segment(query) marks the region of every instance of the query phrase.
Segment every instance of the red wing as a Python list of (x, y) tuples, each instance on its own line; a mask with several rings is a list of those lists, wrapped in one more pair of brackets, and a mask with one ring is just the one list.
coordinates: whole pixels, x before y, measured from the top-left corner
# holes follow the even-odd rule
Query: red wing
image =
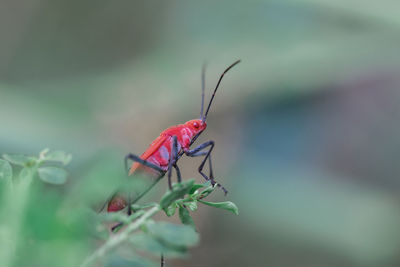
[[(141, 159), (146, 160), (155, 152), (157, 151), (167, 138), (167, 136), (165, 135), (161, 135), (155, 139), (150, 145), (148, 149), (140, 156)], [(141, 164), (137, 162), (134, 162), (131, 167), (129, 173), (130, 176), (135, 170), (139, 168)]]

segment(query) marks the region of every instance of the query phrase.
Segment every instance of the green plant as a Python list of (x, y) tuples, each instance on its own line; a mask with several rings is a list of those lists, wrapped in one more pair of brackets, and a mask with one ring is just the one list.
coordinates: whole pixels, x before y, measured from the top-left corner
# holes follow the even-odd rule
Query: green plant
[[(71, 155), (65, 153), (61, 151), (54, 151), (50, 152), (48, 148), (39, 153), (38, 157), (33, 156), (15, 155), (4, 154), (2, 159), (0, 159), (0, 178), (2, 185), (1, 214), (2, 214), (0, 238), (0, 258), (3, 266), (7, 267), (13, 265), (13, 260), (16, 255), (16, 251), (19, 244), (24, 241), (19, 233), (23, 232), (22, 225), (28, 202), (31, 184), (36, 175), (44, 182), (57, 185), (65, 183), (67, 176), (67, 172), (58, 165), (67, 165), (71, 159)], [(11, 164), (20, 168), (19, 174), (13, 177), (13, 170)]]
[[(98, 202), (98, 198), (91, 199), (98, 194), (101, 199), (103, 190), (109, 194), (111, 183), (116, 187), (121, 186), (127, 178), (120, 181), (115, 177), (125, 176), (119, 169), (119, 165), (113, 164), (113, 160), (96, 160), (96, 165), (85, 174), (72, 186), (66, 184), (62, 195), (58, 186), (67, 182), (67, 173), (63, 168), (71, 161), (71, 155), (60, 151), (50, 151), (46, 149), (36, 157), (19, 155), (4, 155), (0, 162), (1, 203), (0, 240), (0, 260), (3, 266), (60, 266), (93, 266), (96, 261), (108, 266), (153, 266), (156, 262), (148, 259), (158, 259), (162, 254), (164, 258), (183, 257), (187, 256), (189, 248), (197, 244), (200, 236), (196, 231), (194, 222), (190, 213), (195, 212), (200, 204), (227, 210), (238, 215), (238, 208), (230, 201), (217, 203), (203, 200), (214, 191), (215, 187), (208, 183), (198, 184), (192, 179), (176, 184), (164, 194), (158, 203), (152, 202), (132, 205), (133, 214), (129, 216), (123, 213), (97, 213), (88, 207), (91, 202)], [(177, 213), (183, 224), (175, 224), (163, 221), (155, 221), (151, 218), (162, 211), (169, 217)], [(124, 225), (110, 232), (110, 223), (114, 224), (119, 222)], [(133, 179), (135, 183), (124, 186), (137, 186), (134, 188), (143, 188), (138, 179)], [(102, 180), (102, 176), (111, 177), (110, 181)]]
[[(238, 215), (238, 209), (235, 204), (229, 201), (217, 203), (203, 201), (202, 199), (208, 196), (216, 188), (208, 182), (204, 184), (195, 184), (194, 178), (174, 185), (171, 191), (167, 191), (161, 199), (159, 203), (150, 203), (143, 205), (132, 204), (133, 216), (129, 216), (120, 213), (118, 214), (109, 213), (102, 216), (102, 221), (119, 221), (128, 225), (114, 235), (109, 237), (105, 243), (86, 259), (82, 266), (88, 266), (95, 261), (102, 258), (116, 247), (126, 242), (130, 242), (135, 249), (149, 252), (158, 255), (160, 254), (173, 257), (185, 256), (189, 247), (196, 245), (199, 239), (198, 234), (195, 230), (195, 224), (188, 211), (197, 211), (197, 203), (201, 203), (207, 205), (227, 210), (232, 212)], [(173, 216), (178, 209), (181, 225), (164, 222), (155, 222), (150, 218), (158, 212), (164, 211), (167, 216)], [(139, 229), (143, 231), (134, 232)]]

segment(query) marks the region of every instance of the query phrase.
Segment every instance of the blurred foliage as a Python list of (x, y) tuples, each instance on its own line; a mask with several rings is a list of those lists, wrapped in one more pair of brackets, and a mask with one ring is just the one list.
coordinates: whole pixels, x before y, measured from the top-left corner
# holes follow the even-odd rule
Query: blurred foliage
[[(74, 196), (74, 201), (80, 205), (71, 202), (66, 205), (62, 203), (66, 201), (52, 190), (44, 194), (43, 184), (34, 182), (37, 175), (42, 181), (51, 185), (60, 185), (65, 183), (67, 176), (66, 171), (58, 166), (47, 166), (47, 164), (58, 164), (66, 165), (72, 160), (72, 156), (61, 151), (50, 151), (46, 148), (36, 157), (30, 156), (5, 154), (0, 161), (0, 172), (2, 199), (0, 232), (1, 236), (0, 249), (0, 260), (3, 266), (91, 266), (96, 262), (103, 262), (107, 266), (153, 266), (157, 264), (140, 256), (133, 250), (126, 249), (128, 240), (136, 250), (145, 251), (159, 257), (162, 253), (166, 258), (187, 256), (188, 247), (197, 245), (199, 238), (194, 222), (185, 206), (196, 205), (197, 201), (215, 207), (232, 211), (238, 215), (238, 208), (231, 202), (217, 203), (200, 201), (216, 188), (208, 183), (202, 184), (195, 184), (193, 179), (173, 185), (172, 190), (166, 192), (159, 203), (132, 204), (133, 215), (129, 216), (123, 213), (117, 213), (95, 214), (82, 204), (91, 199), (83, 195), (93, 196), (93, 187), (87, 184), (87, 189), (79, 196)], [(182, 225), (165, 222), (156, 222), (150, 219), (153, 215), (164, 209), (168, 217), (172, 216), (170, 207), (179, 208)], [(105, 241), (94, 252), (87, 256), (96, 238)], [(123, 225), (111, 232), (105, 222), (119, 223)], [(22, 168), (18, 176), (13, 177), (13, 169), (10, 164)], [(119, 247), (130, 253), (122, 257), (115, 254)], [(138, 184), (127, 183), (125, 187), (138, 189)], [(108, 174), (118, 175), (118, 171)], [(140, 228), (142, 233), (134, 232)], [(101, 177), (102, 170), (96, 176)], [(27, 257), (17, 257), (23, 254)], [(124, 258), (129, 255), (129, 259)]]

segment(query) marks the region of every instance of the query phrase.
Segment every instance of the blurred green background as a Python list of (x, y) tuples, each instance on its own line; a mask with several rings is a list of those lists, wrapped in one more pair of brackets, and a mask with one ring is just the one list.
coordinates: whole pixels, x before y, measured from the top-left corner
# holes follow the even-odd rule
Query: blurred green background
[[(400, 266), (400, 166), (399, 162), (400, 146), (400, 21), (398, 1), (322, 0), (252, 1), (124, 1), (2, 0), (0, 6), (0, 152), (35, 154), (43, 148), (61, 149), (73, 154), (69, 182), (62, 189), (44, 188), (57, 202), (67, 198), (84, 178), (81, 172), (110, 150), (118, 168), (123, 168), (123, 156), (129, 152), (141, 154), (164, 128), (199, 117), (200, 108), (200, 73), (203, 62), (207, 62), (207, 98), (225, 67), (240, 58), (243, 62), (227, 73), (208, 117), (208, 128), (198, 141), (215, 140), (214, 164), (217, 178), (230, 192), (226, 199), (218, 190), (212, 197), (214, 201), (233, 200), (241, 210), (239, 216), (203, 207), (193, 215), (201, 236), (201, 244), (191, 251), (191, 259), (168, 261), (171, 266)], [(198, 159), (182, 159), (180, 164), (184, 177), (201, 179), (197, 172)], [(69, 233), (52, 233), (50, 227), (42, 241), (52, 237), (61, 248)], [(163, 180), (158, 186), (161, 192), (167, 187)], [(49, 214), (58, 211), (53, 205), (49, 207)]]

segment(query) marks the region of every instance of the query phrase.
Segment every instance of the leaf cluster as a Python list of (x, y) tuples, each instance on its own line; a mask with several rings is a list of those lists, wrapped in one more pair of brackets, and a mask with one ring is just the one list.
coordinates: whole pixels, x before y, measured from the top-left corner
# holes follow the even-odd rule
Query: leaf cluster
[(13, 175), (11, 165), (15, 165), (22, 168), (19, 177), (20, 179), (26, 176), (30, 173), (34, 174), (37, 171), (38, 176), (43, 182), (56, 185), (64, 184), (67, 180), (68, 172), (61, 166), (67, 166), (73, 157), (63, 151), (50, 151), (49, 149), (45, 149), (40, 152), (38, 156), (29, 156), (17, 154), (2, 154), (3, 159), (0, 159), (0, 179), (7, 183), (11, 183)]
[[(44, 183), (61, 186), (67, 182), (68, 173), (64, 168), (72, 159), (71, 155), (62, 151), (52, 151), (45, 149), (36, 156), (31, 156), (12, 154), (3, 154), (0, 160), (0, 197), (2, 201), (0, 207), (0, 259), (2, 266), (9, 267), (26, 265), (28, 257), (31, 264), (41, 266), (53, 266), (62, 257), (67, 257), (60, 266), (93, 266), (97, 261), (107, 266), (150, 266), (159, 261), (160, 253), (166, 258), (187, 257), (189, 249), (197, 244), (200, 238), (191, 215), (197, 211), (199, 204), (211, 206), (238, 214), (238, 208), (231, 202), (212, 202), (204, 200), (217, 188), (209, 182), (198, 184), (192, 178), (176, 184), (162, 196), (159, 202), (136, 203), (131, 205), (133, 213), (129, 216), (123, 212), (109, 213), (97, 213), (85, 207), (101, 193), (106, 194), (104, 188), (110, 190), (111, 186), (102, 176), (110, 178), (114, 183), (118, 180), (127, 189), (146, 190), (146, 183), (141, 183), (139, 179), (133, 179), (133, 183), (123, 184), (125, 176), (113, 159), (96, 160), (96, 165), (85, 174), (74, 174), (82, 177), (70, 183), (72, 187), (66, 187), (66, 195), (61, 195), (52, 187), (43, 187)], [(170, 217), (178, 213), (181, 224), (153, 220), (152, 217), (160, 212)], [(47, 251), (46, 257), (37, 257), (41, 251)], [(110, 232), (110, 226), (120, 225)], [(23, 253), (24, 257), (14, 257)]]
[[(238, 215), (238, 209), (235, 204), (229, 201), (223, 202), (210, 202), (203, 200), (214, 191), (216, 187), (209, 182), (202, 184), (196, 184), (194, 179), (190, 179), (179, 183), (173, 184), (172, 189), (167, 191), (162, 197), (159, 203), (134, 204), (131, 206), (133, 213), (130, 217), (122, 213), (110, 213), (101, 215), (102, 221), (109, 222), (120, 222), (121, 227), (117, 227), (115, 236), (123, 236), (136, 250), (149, 253), (155, 256), (162, 254), (167, 258), (179, 257), (183, 257), (187, 256), (188, 249), (199, 242), (199, 235), (195, 228), (195, 223), (189, 212), (195, 212), (198, 208), (198, 203), (230, 211)], [(130, 234), (124, 229), (124, 225), (128, 225), (127, 228), (154, 209), (158, 211), (164, 211), (168, 218), (172, 216), (178, 211), (182, 224), (176, 224), (162, 221), (156, 222), (149, 218), (143, 221), (140, 225), (141, 232)], [(109, 236), (103, 247), (105, 251), (113, 237)]]
[[(31, 257), (37, 252), (44, 249), (48, 251), (62, 251), (54, 246), (49, 248), (47, 243), (42, 240), (57, 240), (67, 236), (66, 229), (71, 229), (71, 225), (68, 225), (65, 220), (61, 220), (53, 214), (57, 210), (60, 199), (52, 194), (43, 194), (41, 183), (34, 183), (36, 176), (43, 182), (55, 185), (60, 185), (65, 183), (67, 179), (67, 172), (63, 167), (71, 161), (71, 155), (61, 151), (52, 151), (45, 149), (36, 156), (31, 156), (11, 154), (4, 154), (0, 160), (0, 190), (1, 194), (0, 217), (0, 230), (0, 260), (4, 267), (25, 265), (26, 258), (30, 258), (30, 263), (34, 265), (42, 261), (39, 257)], [(80, 238), (78, 231), (72, 230), (68, 236), (71, 242), (64, 241), (65, 245), (70, 243), (71, 247), (63, 249), (66, 256), (70, 253), (76, 255), (76, 250), (72, 245)], [(51, 261), (58, 256), (54, 253), (46, 259)], [(15, 257), (23, 252), (25, 257)], [(31, 239), (31, 243), (26, 241)]]
[(194, 223), (189, 213), (189, 210), (193, 212), (197, 210), (198, 206), (198, 203), (230, 211), (237, 215), (238, 215), (238, 209), (236, 205), (232, 202), (228, 201), (224, 202), (209, 202), (202, 200), (214, 191), (217, 185), (211, 185), (210, 181), (203, 184), (195, 184), (194, 178), (180, 183), (174, 184), (172, 190), (167, 192), (161, 199), (160, 204), (162, 208), (169, 217), (174, 215), (177, 208), (179, 211), (179, 216), (183, 224), (190, 225), (194, 227)]

